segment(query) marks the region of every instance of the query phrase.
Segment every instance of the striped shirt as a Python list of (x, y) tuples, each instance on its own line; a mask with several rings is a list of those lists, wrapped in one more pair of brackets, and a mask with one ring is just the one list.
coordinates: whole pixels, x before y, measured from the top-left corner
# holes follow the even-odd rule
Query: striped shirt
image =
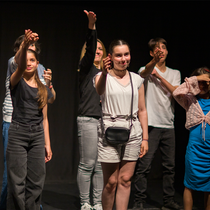
[[(3, 106), (2, 110), (3, 114), (3, 120), (6, 122), (11, 122), (12, 118), (13, 107), (10, 92), (10, 87), (9, 89), (10, 83), (10, 72), (12, 72), (16, 70), (17, 69), (17, 65), (14, 60), (14, 56), (8, 60), (8, 65), (7, 74), (5, 82), (5, 90), (6, 88), (4, 103), (3, 101)], [(39, 77), (41, 81), (45, 86), (46, 84), (43, 76), (45, 68), (44, 67), (42, 64), (39, 64), (37, 69)]]

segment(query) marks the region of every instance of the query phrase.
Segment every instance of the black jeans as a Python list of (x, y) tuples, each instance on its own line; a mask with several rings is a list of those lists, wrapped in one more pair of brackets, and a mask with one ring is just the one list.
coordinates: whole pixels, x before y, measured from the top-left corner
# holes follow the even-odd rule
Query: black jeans
[(43, 124), (41, 123), (38, 125), (23, 125), (16, 122), (12, 122), (9, 129), (9, 137), (6, 158), (7, 156), (7, 165), (8, 183), (7, 206), (7, 210), (40, 210), (41, 195), (44, 184), (45, 176), (45, 146)]
[(157, 128), (149, 126), (149, 149), (147, 154), (143, 158), (139, 158), (137, 162), (134, 179), (135, 194), (134, 192), (135, 202), (145, 202), (146, 197), (145, 193), (147, 189), (147, 176), (149, 173), (151, 168), (151, 164), (158, 147), (160, 148), (162, 158), (163, 174), (163, 198), (164, 204), (168, 202), (173, 199), (175, 193), (174, 186), (175, 164), (175, 136), (174, 129)]

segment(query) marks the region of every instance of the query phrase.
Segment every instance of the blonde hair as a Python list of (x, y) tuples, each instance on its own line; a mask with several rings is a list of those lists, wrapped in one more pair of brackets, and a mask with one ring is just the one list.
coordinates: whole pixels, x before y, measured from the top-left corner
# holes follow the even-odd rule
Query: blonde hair
[[(103, 55), (100, 63), (100, 69), (104, 68), (103, 67), (103, 60), (107, 55), (106, 50), (104, 45), (100, 39), (97, 39), (97, 43), (98, 41), (102, 46), (103, 51)], [(86, 43), (85, 43), (82, 48), (80, 58), (80, 62), (84, 56), (86, 52)], [(79, 72), (80, 70), (81, 69), (76, 70)], [(97, 67), (94, 63), (93, 64)]]

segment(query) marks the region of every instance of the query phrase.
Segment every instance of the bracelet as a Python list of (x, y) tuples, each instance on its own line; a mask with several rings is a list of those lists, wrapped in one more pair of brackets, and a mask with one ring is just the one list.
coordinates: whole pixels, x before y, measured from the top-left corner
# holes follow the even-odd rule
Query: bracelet
[(52, 83), (49, 87), (49, 89), (52, 89), (53, 87)]
[(148, 141), (148, 139), (142, 139), (142, 141)]

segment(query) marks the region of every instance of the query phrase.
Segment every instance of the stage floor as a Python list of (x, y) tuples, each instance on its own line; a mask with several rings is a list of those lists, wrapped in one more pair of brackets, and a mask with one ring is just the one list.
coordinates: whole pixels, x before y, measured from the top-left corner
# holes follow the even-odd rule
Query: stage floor
[[(76, 183), (54, 182), (46, 182), (45, 185), (43, 192), (42, 199), (43, 210), (78, 210), (80, 209), (79, 198), (79, 193), (78, 188)], [(148, 195), (147, 204), (145, 207), (146, 210), (156, 210), (161, 209), (162, 205), (162, 180), (148, 180)], [(203, 194), (197, 191), (194, 195), (194, 208), (192, 208), (198, 210), (202, 210), (204, 209), (203, 204)], [(176, 192), (175, 196), (175, 200), (181, 204), (182, 204), (182, 200), (183, 188), (182, 184), (178, 184), (182, 186), (175, 185)], [(132, 209), (133, 205), (133, 190), (131, 190), (131, 194), (129, 204), (129, 210)]]

